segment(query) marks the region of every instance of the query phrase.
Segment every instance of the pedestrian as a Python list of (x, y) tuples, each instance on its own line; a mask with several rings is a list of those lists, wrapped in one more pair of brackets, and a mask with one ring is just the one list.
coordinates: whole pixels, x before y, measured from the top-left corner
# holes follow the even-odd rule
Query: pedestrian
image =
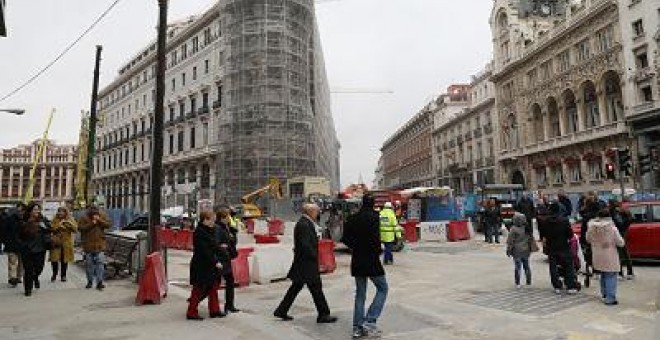
[(595, 218), (599, 211), (600, 210), (598, 197), (594, 191), (590, 191), (585, 195), (579, 212), (582, 219), (581, 223), (580, 244), (583, 250), (587, 274), (587, 275), (591, 275), (592, 259), (592, 253), (590, 244), (586, 240), (586, 235), (588, 228), (588, 223), (591, 219)]
[(568, 217), (572, 216), (573, 209), (571, 200), (568, 198), (564, 190), (560, 189), (558, 192), (558, 200), (560, 204), (561, 204), (563, 208), (564, 216)]
[(51, 283), (57, 279), (59, 268), (61, 266), (61, 272), (60, 277), (62, 282), (67, 282), (67, 272), (68, 264), (74, 261), (74, 235), (77, 233), (78, 227), (77, 223), (70, 213), (67, 207), (63, 206), (58, 208), (56, 215), (52, 222), (51, 228), (52, 238), (52, 248), (50, 249), (49, 258), (52, 270)]
[(4, 255), (6, 247), (7, 230), (8, 228), (7, 226), (9, 217), (9, 213), (7, 208), (3, 208), (1, 209), (0, 210), (0, 255)]
[[(629, 228), (632, 222), (632, 216), (629, 210), (624, 207), (621, 203), (613, 199), (609, 200), (609, 213), (619, 233), (622, 237), (625, 240)], [(623, 269), (623, 265), (625, 265), (627, 270), (627, 279), (630, 280), (634, 279), (634, 274), (631, 257), (630, 256), (627, 248), (627, 244), (625, 244), (617, 248), (621, 265), (619, 272), (619, 277), (624, 278)]]
[(501, 222), (500, 212), (494, 199), (487, 200), (485, 211), (484, 213), (486, 228), (485, 232), (486, 242), (493, 243), (493, 238), (496, 243), (500, 243), (499, 239)]
[(212, 210), (204, 210), (200, 212), (200, 221), (193, 234), (193, 254), (190, 264), (190, 283), (193, 288), (189, 299), (189, 303), (186, 314), (187, 320), (203, 320), (198, 311), (198, 306), (201, 301), (208, 297), (209, 318), (225, 317), (227, 315), (220, 310), (218, 294), (221, 273), (223, 266), (220, 257), (219, 247), (216, 239), (215, 224), (216, 217)]
[(530, 267), (529, 259), (532, 251), (532, 242), (535, 242), (532, 236), (531, 236), (526, 232), (527, 222), (526, 216), (516, 212), (513, 217), (512, 226), (508, 235), (506, 252), (507, 256), (512, 257), (514, 262), (514, 281), (517, 289), (521, 289), (520, 276), (521, 267), (524, 268), (526, 281), (526, 285), (528, 286), (532, 284), (532, 273)]
[[(360, 338), (366, 336), (377, 336), (382, 333), (377, 326), (377, 321), (384, 307), (388, 292), (388, 286), (383, 266), (380, 260), (382, 249), (379, 230), (380, 222), (379, 215), (374, 209), (374, 198), (368, 194), (362, 197), (362, 205), (360, 211), (348, 218), (344, 227), (342, 242), (352, 250), (351, 265), (351, 274), (355, 279), (356, 288), (355, 295), (353, 321), (353, 338)], [(367, 289), (367, 280), (371, 281), (377, 290), (373, 300), (366, 314), (364, 308)]]
[(8, 282), (12, 288), (15, 288), (18, 284), (22, 282), (23, 270), (22, 260), (20, 254), (19, 232), (22, 224), (22, 216), (24, 215), (26, 207), (23, 203), (18, 203), (14, 209), (8, 213), (7, 217), (5, 220), (5, 252), (7, 253), (8, 273)]
[(616, 247), (621, 247), (625, 244), (624, 240), (618, 231), (607, 209), (603, 209), (598, 213), (596, 218), (592, 219), (589, 223), (589, 229), (586, 235), (587, 242), (591, 243), (593, 255), (592, 261), (594, 269), (601, 272), (600, 280), (601, 292), (603, 302), (607, 305), (617, 305), (618, 303), (616, 295), (617, 291), (617, 274), (620, 269), (620, 265), (619, 256)]
[[(568, 294), (576, 294), (578, 289), (577, 281), (569, 244), (570, 240), (573, 236), (573, 232), (570, 226), (568, 219), (561, 213), (562, 210), (557, 201), (551, 201), (548, 205), (548, 216), (539, 221), (539, 231), (544, 248), (548, 256), (550, 277), (555, 293), (561, 294), (564, 285), (567, 290)], [(560, 279), (560, 265), (564, 274), (564, 283)]]
[(92, 288), (95, 281), (97, 290), (102, 290), (106, 287), (103, 282), (104, 278), (104, 264), (105, 258), (104, 253), (106, 245), (105, 238), (105, 233), (110, 227), (110, 222), (108, 217), (97, 207), (91, 206), (81, 218), (79, 222), (79, 228), (81, 235), (81, 241), (83, 250), (85, 254), (85, 261), (87, 281), (86, 289)]
[(235, 307), (235, 282), (233, 274), (232, 260), (238, 257), (237, 246), (237, 237), (238, 229), (234, 229), (231, 225), (230, 209), (223, 207), (218, 209), (216, 213), (215, 230), (215, 234), (220, 253), (219, 258), (222, 265), (221, 276), (225, 283), (225, 300), (224, 313), (236, 313), (241, 311)]
[(393, 248), (397, 242), (398, 222), (391, 202), (385, 202), (384, 206), (379, 215), (380, 219), (380, 239), (384, 246), (383, 261), (385, 265), (392, 265), (394, 261), (393, 256)]
[(524, 215), (527, 221), (525, 225), (525, 232), (529, 235), (533, 235), (533, 226), (532, 221), (536, 216), (536, 212), (533, 200), (529, 196), (528, 192), (524, 192), (517, 205), (516, 210)]
[(30, 203), (26, 209), (20, 229), (19, 234), (20, 253), (24, 270), (23, 275), (24, 292), (25, 296), (31, 296), (33, 289), (40, 289), (40, 283), (39, 278), (43, 270), (45, 262), (45, 256), (50, 233), (49, 228), (45, 223), (45, 219), (41, 212), (41, 206), (36, 203)]
[(297, 296), (304, 286), (306, 285), (312, 295), (317, 312), (317, 323), (333, 323), (337, 321), (336, 317), (330, 315), (330, 310), (322, 290), (322, 283), (320, 275), (318, 257), (319, 228), (315, 221), (316, 221), (319, 211), (319, 207), (314, 204), (308, 203), (303, 205), (303, 214), (296, 224), (294, 230), (294, 257), (292, 265), (287, 276), (292, 282), (292, 284), (281, 302), (274, 312), (274, 316), (285, 321), (293, 320), (292, 316), (288, 315), (289, 310), (293, 304)]

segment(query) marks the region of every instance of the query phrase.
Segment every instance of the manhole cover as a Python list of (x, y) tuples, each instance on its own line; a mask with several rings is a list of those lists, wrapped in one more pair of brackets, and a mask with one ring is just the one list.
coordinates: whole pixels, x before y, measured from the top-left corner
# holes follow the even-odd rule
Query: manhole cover
[(423, 246), (419, 247), (411, 248), (412, 251), (433, 253), (440, 254), (447, 254), (452, 255), (465, 252), (470, 251), (481, 249), (479, 246), (473, 245), (464, 245), (456, 246), (442, 245), (437, 246)]
[[(395, 334), (403, 334), (431, 328), (447, 328), (442, 322), (434, 317), (423, 314), (409, 309), (396, 304), (386, 306), (382, 315), (378, 322), (379, 327), (382, 329), (384, 337)], [(352, 311), (341, 311), (334, 313), (338, 318), (338, 322), (333, 324), (316, 324), (316, 314), (294, 319), (294, 325), (299, 328), (305, 333), (314, 339), (334, 340), (335, 339), (346, 339), (350, 336), (350, 332), (352, 328)]]
[(520, 289), (518, 290), (508, 290), (492, 292), (481, 292), (475, 297), (468, 299), (467, 302), (475, 305), (527, 315), (543, 316), (578, 306), (591, 300), (591, 297), (583, 294), (569, 295), (558, 295), (549, 289)]

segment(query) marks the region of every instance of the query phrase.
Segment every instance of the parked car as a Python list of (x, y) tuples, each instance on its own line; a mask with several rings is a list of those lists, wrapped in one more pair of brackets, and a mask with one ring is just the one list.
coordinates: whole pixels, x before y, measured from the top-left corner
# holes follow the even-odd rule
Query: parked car
[(130, 223), (123, 227), (121, 230), (130, 231), (147, 231), (149, 225), (148, 216), (146, 215), (138, 215), (137, 217), (133, 219)]
[[(645, 202), (629, 202), (624, 204), (630, 211), (633, 220), (626, 236), (626, 241), (630, 256), (634, 258), (651, 258), (660, 259), (660, 201), (649, 201)], [(579, 235), (581, 231), (581, 223), (577, 222), (572, 226), (574, 233)]]

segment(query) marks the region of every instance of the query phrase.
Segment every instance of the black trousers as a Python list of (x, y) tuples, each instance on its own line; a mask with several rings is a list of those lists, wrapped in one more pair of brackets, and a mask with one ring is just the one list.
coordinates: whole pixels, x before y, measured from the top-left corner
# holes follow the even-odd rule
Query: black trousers
[(286, 315), (290, 309), (299, 293), (306, 284), (312, 296), (312, 297), (319, 316), (325, 316), (331, 314), (326, 299), (322, 290), (322, 283), (319, 277), (319, 281), (315, 280), (311, 282), (293, 281), (291, 286), (288, 290), (283, 299), (277, 308), (274, 314), (282, 315)]
[(225, 310), (235, 308), (234, 300), (235, 294), (235, 284), (233, 275), (233, 271), (229, 270), (229, 271), (222, 274), (222, 278), (225, 282)]
[(60, 248), (60, 257), (57, 261), (51, 262), (52, 276), (53, 278), (57, 277), (59, 269), (58, 260), (61, 265), (61, 277), (65, 279), (67, 273), (68, 263), (64, 261), (64, 248)]
[(21, 255), (24, 271), (24, 279), (23, 277), (24, 288), (26, 292), (31, 292), (35, 284), (39, 279), (44, 267), (45, 263), (45, 252), (41, 252), (37, 253), (22, 253)]

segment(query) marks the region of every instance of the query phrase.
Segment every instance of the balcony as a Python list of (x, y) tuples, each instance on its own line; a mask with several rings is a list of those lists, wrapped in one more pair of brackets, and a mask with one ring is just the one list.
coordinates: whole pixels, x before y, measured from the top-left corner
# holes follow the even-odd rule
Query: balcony
[(616, 122), (580, 131), (571, 134), (558, 137), (532, 144), (525, 146), (520, 153), (520, 155), (528, 155), (551, 150), (561, 148), (578, 143), (581, 143), (593, 140), (611, 137), (615, 135), (629, 133), (625, 123), (621, 121), (622, 122)]
[(491, 157), (486, 157), (485, 162), (485, 166), (494, 166), (494, 157), (490, 156)]
[(201, 115), (209, 113), (209, 111), (210, 111), (208, 106), (204, 106), (200, 108), (197, 111), (198, 114)]
[(472, 132), (469, 132), (465, 133), (464, 137), (466, 142), (469, 141), (473, 140), (472, 139)]
[(633, 106), (633, 115), (639, 114), (648, 111), (658, 108), (660, 108), (660, 101), (651, 101), (647, 102), (644, 102), (644, 103)]
[(637, 69), (633, 77), (634, 81), (638, 83), (648, 80), (655, 76), (655, 72), (649, 67), (644, 67), (646, 68)]
[(175, 119), (175, 123), (181, 123), (185, 121), (186, 117), (182, 115), (180, 115)]
[(456, 144), (454, 140), (452, 140), (448, 142), (449, 148), (452, 148), (456, 146)]
[(481, 137), (483, 132), (482, 133), (482, 128), (480, 127), (478, 128), (476, 128), (473, 132), (474, 138), (479, 138)]
[(218, 100), (213, 102), (212, 107), (213, 109), (217, 109), (221, 107), (221, 101)]
[(196, 111), (194, 110), (191, 111), (186, 113), (185, 115), (185, 119), (191, 119), (195, 117), (196, 115)]
[(463, 144), (464, 140), (463, 141), (463, 137), (464, 136), (460, 135), (456, 137), (456, 141), (457, 145), (459, 145)]
[(487, 123), (489, 124), (485, 124), (483, 128), (485, 134), (489, 134), (492, 133), (493, 130), (492, 123)]

